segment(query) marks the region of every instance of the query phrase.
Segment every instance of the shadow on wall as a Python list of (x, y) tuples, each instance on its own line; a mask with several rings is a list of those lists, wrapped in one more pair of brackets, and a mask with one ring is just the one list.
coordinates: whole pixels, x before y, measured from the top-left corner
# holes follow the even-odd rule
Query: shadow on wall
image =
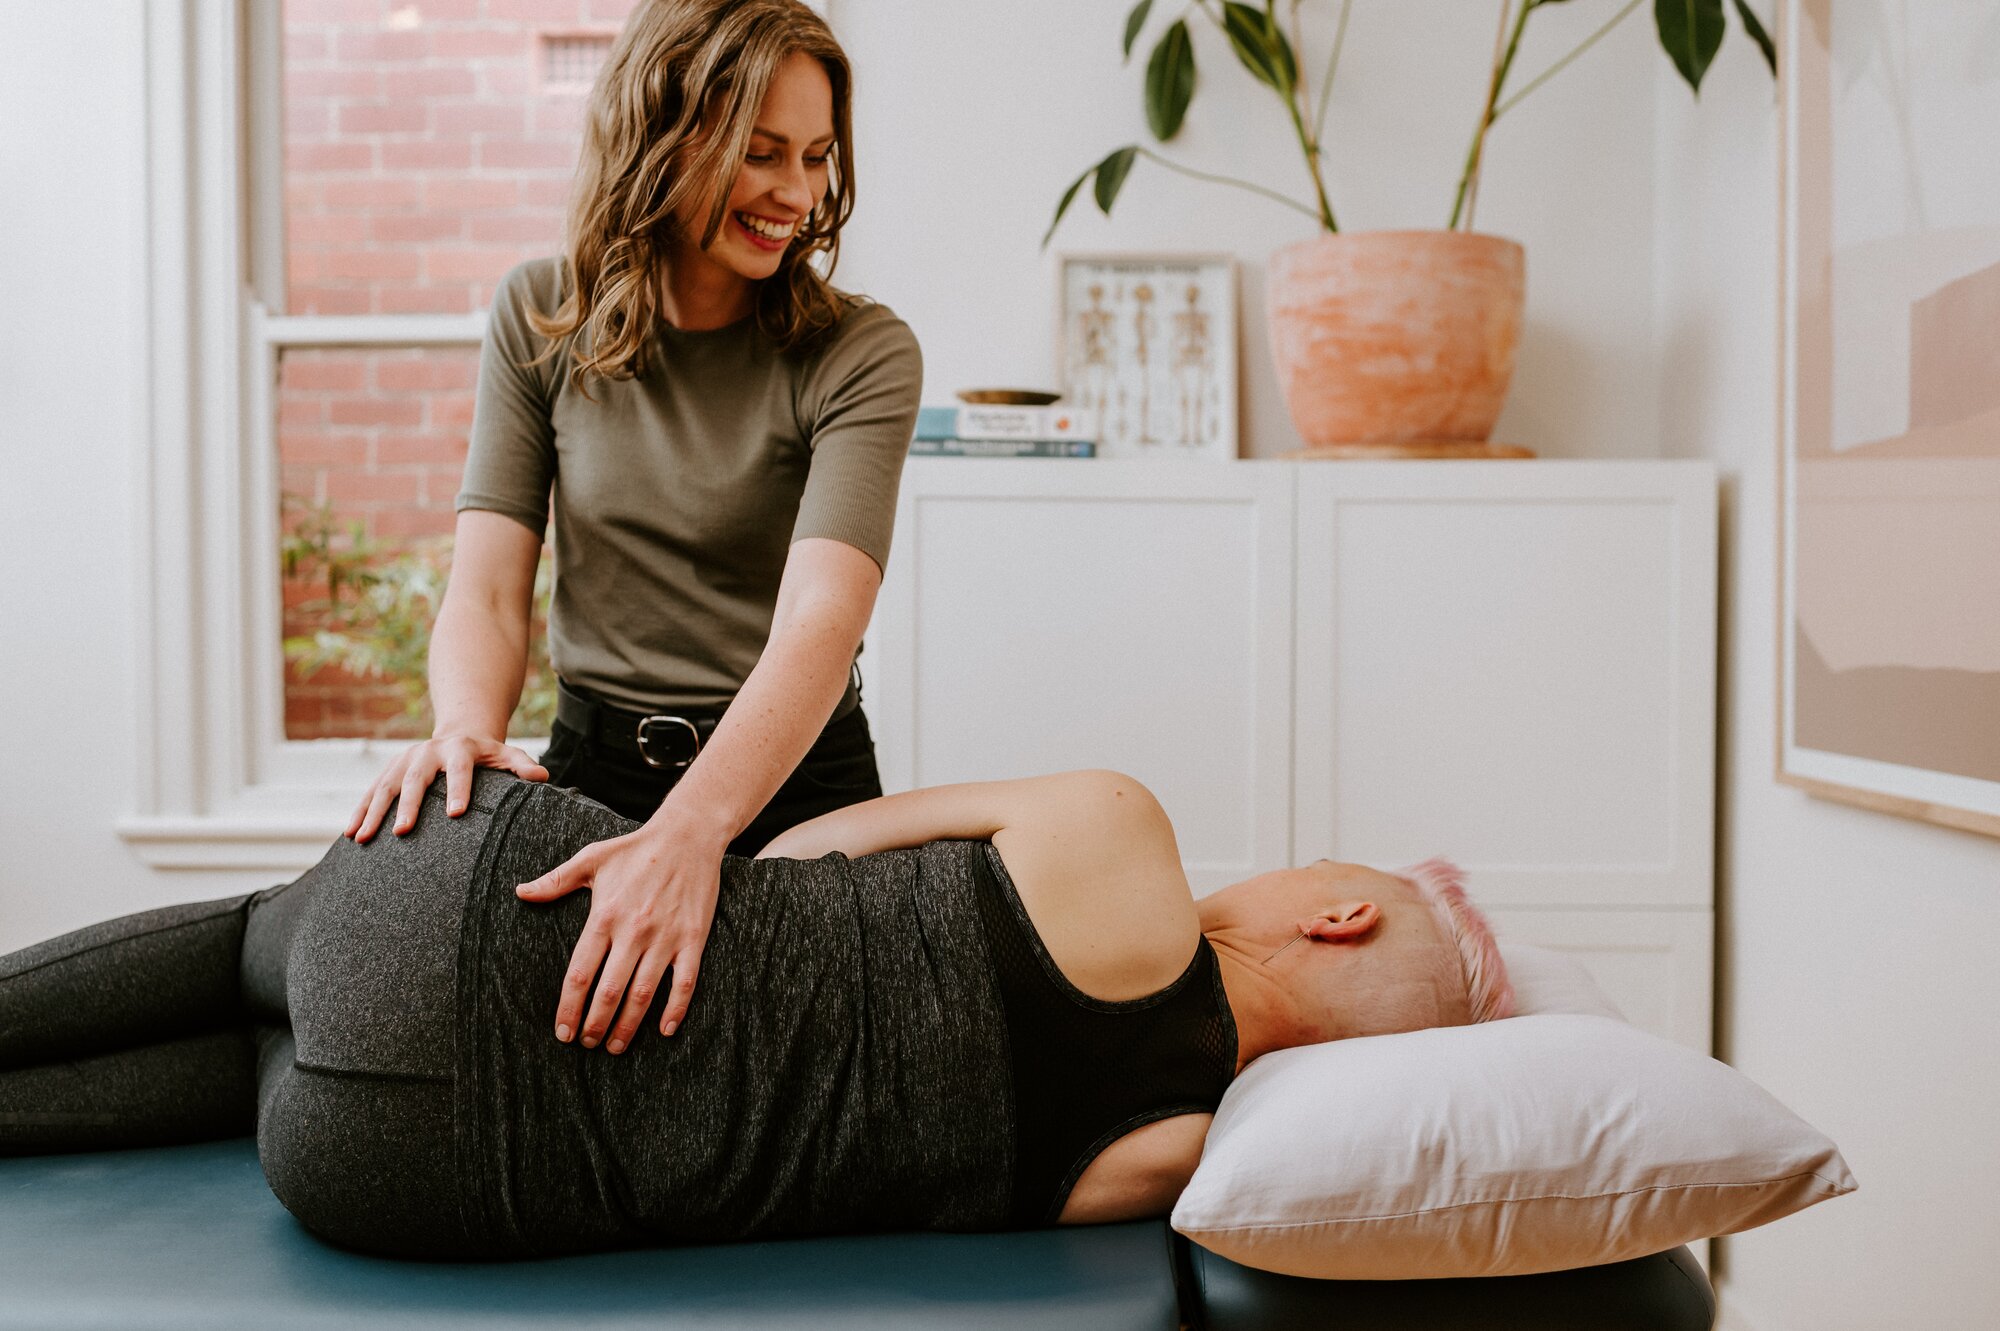
[[(1612, 457), (1637, 455), (1633, 445), (1643, 446), (1651, 432), (1642, 430), (1625, 440), (1574, 440), (1566, 437), (1561, 400), (1571, 395), (1597, 396), (1598, 390), (1591, 384), (1616, 362), (1607, 358), (1602, 347), (1575, 336), (1566, 326), (1534, 318), (1531, 300), (1517, 353), (1515, 371), (1507, 402), (1492, 436), (1493, 443), (1523, 445), (1543, 458), (1570, 456)], [(1567, 443), (1582, 449), (1573, 455), (1564, 449)]]
[[(1712, 1023), (1712, 1057), (1729, 1064), (1733, 1059), (1736, 985), (1732, 863), (1735, 764), (1731, 763), (1733, 700), (1736, 683), (1729, 666), (1734, 659), (1733, 610), (1740, 488), (1737, 475), (1718, 469), (1717, 575), (1715, 705), (1717, 731), (1714, 752), (1715, 769), (1713, 941), (1715, 990)], [(1732, 1240), (1726, 1235), (1711, 1240), (1710, 1279), (1719, 1285), (1729, 1276)], [(1770, 772), (1753, 773), (1751, 779), (1770, 779)], [(1721, 1326), (1729, 1327), (1726, 1311)]]

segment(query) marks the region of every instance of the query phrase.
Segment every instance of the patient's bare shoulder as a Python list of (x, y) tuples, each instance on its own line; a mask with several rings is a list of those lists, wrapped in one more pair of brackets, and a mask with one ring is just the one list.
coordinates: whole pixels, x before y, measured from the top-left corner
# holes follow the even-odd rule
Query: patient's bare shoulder
[(1036, 785), (1036, 799), (992, 839), (1039, 936), (1066, 978), (1088, 996), (1115, 1001), (1148, 996), (1176, 980), (1193, 957), (1202, 932), (1169, 818), (1147, 787), (1124, 773), (1091, 769), (1045, 778)]

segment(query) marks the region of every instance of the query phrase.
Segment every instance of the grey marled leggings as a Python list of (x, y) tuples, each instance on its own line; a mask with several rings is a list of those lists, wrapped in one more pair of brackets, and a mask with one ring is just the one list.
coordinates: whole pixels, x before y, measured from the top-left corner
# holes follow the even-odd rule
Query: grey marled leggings
[(247, 896), (149, 910), (78, 930), (0, 958), (0, 1156), (197, 1141), (255, 1133), (266, 1178), (281, 1201), (315, 1233), (340, 1245), (403, 1256), (450, 1258), (479, 1255), (463, 1233), (453, 1155), (454, 983), (464, 892), (493, 813), (489, 795), (456, 820), (445, 816), (442, 781), (432, 787), (416, 831), (400, 843), (387, 831), (366, 847), (341, 839), (316, 868), (290, 883)]

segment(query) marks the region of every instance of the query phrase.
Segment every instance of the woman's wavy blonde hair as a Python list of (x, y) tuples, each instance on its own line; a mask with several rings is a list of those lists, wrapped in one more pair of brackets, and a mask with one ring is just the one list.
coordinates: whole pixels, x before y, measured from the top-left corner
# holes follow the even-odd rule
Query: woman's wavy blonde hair
[(834, 134), (826, 195), (800, 226), (772, 276), (757, 283), (755, 314), (759, 326), (782, 350), (809, 349), (835, 327), (854, 298), (838, 291), (808, 261), (823, 250), (829, 275), (837, 261), (839, 232), (852, 213), (851, 70), (846, 55), (821, 17), (798, 0), (647, 0), (630, 15), (590, 93), (583, 147), (566, 223), (567, 282), (564, 300), (552, 316), (529, 311), (531, 326), (553, 343), (568, 337), (579, 379), (592, 373), (619, 380), (644, 372), (648, 334), (658, 313), (659, 282), (671, 245), (683, 235), (675, 212), (692, 200), (711, 200), (697, 244), (706, 247), (720, 231), (755, 121), (777, 68), (792, 53), (808, 54), (824, 66), (832, 87)]

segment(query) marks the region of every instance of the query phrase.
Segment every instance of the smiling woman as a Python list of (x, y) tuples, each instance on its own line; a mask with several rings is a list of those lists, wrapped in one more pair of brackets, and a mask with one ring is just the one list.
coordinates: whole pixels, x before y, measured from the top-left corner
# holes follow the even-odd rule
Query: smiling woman
[[(888, 309), (830, 285), (840, 230), (854, 208), (849, 62), (822, 19), (798, 0), (653, 0), (634, 9), (591, 93), (563, 254), (519, 264), (500, 283), (482, 349), (451, 581), (432, 631), (429, 676), (436, 732), (392, 761), (357, 805), (346, 832), (366, 843), (400, 796), (395, 835), (412, 831), (432, 777), (445, 776), (447, 817), (464, 817), (476, 767), (569, 784), (641, 826), (558, 865), (562, 890), (590, 887), (590, 917), (563, 982), (557, 1037), (625, 1049), (672, 972), (660, 1025), (670, 1035), (687, 1011), (715, 910), (723, 853), (751, 854), (790, 825), (881, 793), (854, 663), (889, 553), (898, 484), (920, 397), (921, 357), (913, 335)], [(536, 556), (551, 525), (556, 573), (547, 631), (559, 690), (550, 744), (539, 761), (506, 742), (506, 722), (522, 687)]]
[[(739, 175), (730, 202), (730, 216), (742, 226), (758, 249), (771, 253), (781, 253), (802, 219), (800, 213), (782, 211), (774, 215), (754, 211), (761, 206), (787, 210), (788, 200), (778, 195), (793, 183), (785, 167), (790, 141), (785, 135), (759, 126), (753, 130), (753, 152), (745, 158), (749, 168)], [(824, 71), (806, 57), (789, 57), (774, 83), (771, 101), (777, 101), (781, 91), (793, 92), (808, 105), (819, 98), (817, 84), (824, 79)], [(834, 140), (830, 132), (809, 146), (804, 157), (805, 191), (822, 195)], [(768, 204), (758, 197), (769, 190)], [(783, 114), (782, 108), (773, 112), (774, 118)]]
[[(577, 369), (614, 378), (643, 369), (649, 316), (662, 313), (677, 328), (697, 330), (734, 322), (754, 309), (764, 330), (786, 349), (811, 343), (839, 321), (841, 298), (809, 261), (824, 250), (829, 273), (838, 258), (838, 234), (854, 208), (850, 105), (852, 76), (844, 55), (818, 17), (793, 2), (726, 6), (708, 0), (647, 5), (635, 12), (607, 61), (593, 99), (569, 222), (570, 254), (578, 282), (554, 317), (535, 316), (536, 332), (557, 339), (588, 328), (595, 345), (575, 353)], [(658, 70), (687, 69), (693, 78), (661, 82)], [(760, 236), (745, 221), (766, 223)]]

